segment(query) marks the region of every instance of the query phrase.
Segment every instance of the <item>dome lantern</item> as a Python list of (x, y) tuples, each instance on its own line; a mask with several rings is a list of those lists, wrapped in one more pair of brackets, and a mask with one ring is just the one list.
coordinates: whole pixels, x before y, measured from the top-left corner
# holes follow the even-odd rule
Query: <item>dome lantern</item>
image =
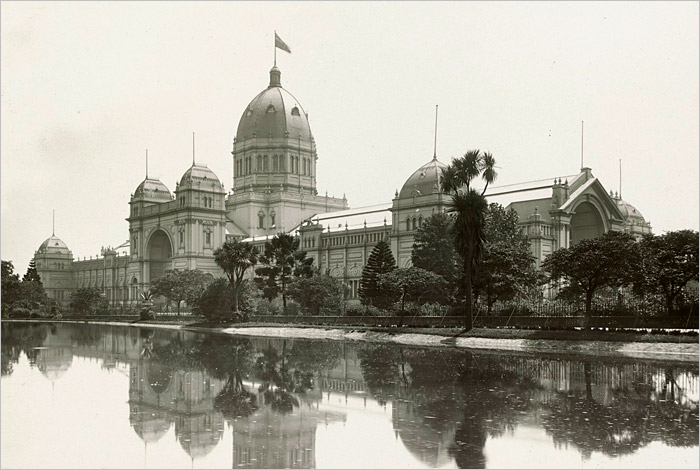
[(270, 80), (269, 87), (281, 87), (281, 73), (280, 69), (276, 66), (272, 66), (274, 67), (270, 70)]

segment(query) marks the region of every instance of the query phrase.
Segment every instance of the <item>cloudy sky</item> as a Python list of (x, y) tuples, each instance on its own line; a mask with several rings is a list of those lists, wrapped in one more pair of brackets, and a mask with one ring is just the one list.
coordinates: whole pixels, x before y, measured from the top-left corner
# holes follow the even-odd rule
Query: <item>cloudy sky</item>
[(149, 150), (149, 175), (159, 177), (171, 190), (192, 161), (192, 132), (196, 132), (197, 159), (215, 171), (228, 190), (232, 185), (231, 145), (241, 114), (251, 99), (268, 85), (275, 29), (291, 48), (293, 54), (277, 53), (283, 84), (307, 109), (318, 148), (318, 191), (341, 197), (345, 192), (351, 207), (389, 202), (411, 173), (433, 156), (434, 105), (440, 104), (437, 155), (443, 163), (473, 147), (493, 152), (500, 168), (498, 185), (576, 173), (581, 165), (581, 121), (585, 121), (584, 160), (607, 189), (619, 190), (618, 161), (622, 158), (622, 195), (650, 220), (656, 233), (683, 228), (698, 229), (699, 92), (698, 2), (599, 2), (331, 3), (5, 2), (1, 3), (1, 54), (2, 260), (11, 260), (22, 274), (36, 249), (52, 232), (52, 209), (56, 211), (56, 234), (68, 244), (76, 258), (95, 256), (102, 246), (120, 244), (128, 239), (128, 198), (145, 175), (145, 149)]

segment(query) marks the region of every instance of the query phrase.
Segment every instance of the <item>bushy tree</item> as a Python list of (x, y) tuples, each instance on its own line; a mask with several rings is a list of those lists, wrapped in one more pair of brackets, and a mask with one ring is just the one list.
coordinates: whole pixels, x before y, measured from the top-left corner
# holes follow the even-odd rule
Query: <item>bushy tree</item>
[(444, 303), (447, 299), (447, 281), (441, 276), (429, 271), (416, 267), (400, 268), (377, 276), (377, 282), (378, 286), (392, 302), (399, 301), (401, 306), (400, 313), (402, 319), (405, 311), (405, 301), (411, 301), (421, 305), (427, 302), (435, 302)]
[(339, 314), (340, 313), (344, 295), (344, 287), (342, 283), (334, 277), (327, 275), (318, 274), (308, 278), (302, 277), (294, 279), (290, 285), (289, 290), (290, 297), (314, 315), (318, 315), (321, 313)]
[(24, 277), (24, 280), (20, 281), (18, 274), (14, 273), (14, 267), (11, 261), (2, 261), (2, 313), (3, 317), (14, 316), (23, 316), (38, 315), (41, 313), (48, 313), (51, 309), (55, 310), (56, 302), (48, 297), (40, 280), (38, 280), (38, 273), (35, 277), (30, 269)]
[(530, 245), (527, 237), (518, 226), (518, 215), (513, 209), (507, 210), (500, 204), (493, 203), (488, 206), (485, 216), (484, 231), (485, 241), (481, 260), (474, 283), (474, 290), (476, 295), (485, 297), (489, 314), (494, 302), (498, 300), (510, 300), (518, 294), (537, 287), (539, 277), (534, 265), (534, 258), (530, 251)]
[[(484, 194), (489, 184), (496, 180), (495, 160), (490, 153), (477, 150), (471, 150), (462, 157), (454, 159), (450, 165), (442, 170), (442, 177), (440, 181), (441, 189), (446, 193), (452, 194), (451, 208), (456, 214), (455, 231), (455, 247), (463, 262), (466, 298), (465, 307), (465, 330), (470, 330), (472, 326), (473, 296), (472, 287), (481, 255), (484, 242), (484, 220), (487, 207), (487, 203)], [(470, 185), (480, 176), (485, 182), (484, 189), (480, 193)]]
[(391, 303), (385, 295), (377, 283), (378, 276), (392, 271), (396, 268), (396, 263), (388, 243), (381, 239), (375, 246), (370, 254), (366, 264), (363, 269), (359, 287), (359, 295), (363, 304), (369, 305), (373, 305), (380, 308), (385, 308)]
[(245, 281), (246, 283), (245, 275), (246, 271), (257, 264), (259, 259), (259, 254), (257, 248), (250, 244), (237, 240), (232, 241), (228, 241), (214, 252), (215, 260), (217, 264), (223, 269), (228, 279), (230, 285), (233, 291), (234, 301), (232, 307), (236, 313), (239, 309), (240, 304), (239, 300)]
[(101, 289), (99, 288), (80, 288), (71, 293), (71, 308), (77, 313), (86, 314), (90, 315), (106, 309), (108, 304), (106, 299)]
[(639, 294), (654, 293), (659, 293), (663, 295), (666, 301), (667, 314), (672, 313), (674, 301), (690, 281), (698, 281), (699, 263), (698, 257), (699, 245), (699, 236), (697, 231), (689, 230), (680, 230), (666, 233), (662, 235), (645, 235), (639, 243), (640, 254), (634, 270), (634, 290)]
[(306, 258), (306, 251), (299, 251), (299, 239), (284, 233), (280, 233), (267, 242), (266, 241), (264, 252), (260, 259), (262, 266), (256, 269), (256, 275), (255, 282), (262, 291), (265, 298), (271, 300), (281, 294), (283, 303), (283, 310), (287, 310), (287, 288), (294, 277), (311, 277), (313, 273), (313, 258)]
[(11, 261), (2, 260), (2, 270), (0, 279), (1, 283), (1, 294), (2, 298), (1, 307), (3, 317), (8, 317), (21, 298), (21, 285), (18, 274), (14, 273), (14, 267)]
[(443, 277), (451, 286), (455, 286), (460, 276), (461, 264), (455, 248), (454, 218), (451, 214), (437, 213), (427, 218), (417, 230), (415, 235), (411, 259), (413, 266), (430, 271)]
[(177, 305), (177, 313), (179, 316), (181, 303), (185, 301), (190, 305), (202, 295), (209, 283), (213, 282), (213, 276), (198, 270), (168, 270), (164, 275), (151, 282), (151, 293), (154, 295), (160, 295), (164, 297), (169, 301), (174, 301)]
[(589, 327), (593, 295), (600, 289), (607, 287), (618, 287), (626, 283), (629, 279), (631, 268), (637, 255), (634, 237), (628, 234), (614, 231), (610, 231), (599, 237), (584, 240), (568, 248), (559, 249), (548, 256), (542, 264), (542, 268), (549, 276), (550, 281), (555, 283), (564, 282), (563, 291), (580, 295), (585, 300), (585, 327)]

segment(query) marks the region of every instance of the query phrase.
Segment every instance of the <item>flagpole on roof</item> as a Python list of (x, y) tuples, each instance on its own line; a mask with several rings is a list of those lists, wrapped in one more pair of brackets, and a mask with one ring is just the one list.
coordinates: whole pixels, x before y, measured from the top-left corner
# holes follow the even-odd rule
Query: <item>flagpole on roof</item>
[(584, 130), (584, 121), (581, 121), (581, 169), (585, 168), (584, 167), (584, 155), (583, 150), (584, 142), (583, 138)]
[(274, 53), (274, 66), (276, 66), (276, 54), (277, 46), (276, 39), (277, 35), (276, 34), (276, 30), (274, 30), (274, 38), (273, 38), (275, 42), (273, 47)]
[(438, 105), (436, 104), (435, 118), (435, 122), (434, 141), (434, 151), (433, 160), (437, 160), (436, 153), (437, 131), (438, 110)]

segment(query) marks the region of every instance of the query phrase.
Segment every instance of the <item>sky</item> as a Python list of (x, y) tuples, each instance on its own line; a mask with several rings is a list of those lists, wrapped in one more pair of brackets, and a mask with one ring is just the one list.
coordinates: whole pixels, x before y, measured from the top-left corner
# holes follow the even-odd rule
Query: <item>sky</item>
[(145, 176), (145, 153), (148, 148), (148, 174), (162, 180), (171, 191), (192, 162), (192, 132), (196, 132), (196, 160), (214, 170), (229, 191), (232, 186), (232, 143), (240, 117), (249, 102), (269, 84), (275, 29), (293, 53), (277, 52), (283, 86), (295, 96), (307, 112), (318, 149), (317, 182), (318, 193), (347, 197), (350, 207), (388, 203), (410, 175), (433, 156), (435, 105), (439, 105), (437, 157), (445, 163), (473, 148), (492, 152), (499, 168), (497, 185), (570, 175), (580, 170), (583, 125), (583, 160), (606, 189), (618, 191), (651, 222), (654, 233), (699, 227), (699, 14), (697, 2), (201, 2), (1, 2), (0, 7), (0, 58), (1, 254), (22, 275), (38, 246), (52, 234), (52, 213), (55, 209), (55, 232), (78, 258), (97, 256), (102, 246), (116, 246), (128, 240), (129, 197)]

